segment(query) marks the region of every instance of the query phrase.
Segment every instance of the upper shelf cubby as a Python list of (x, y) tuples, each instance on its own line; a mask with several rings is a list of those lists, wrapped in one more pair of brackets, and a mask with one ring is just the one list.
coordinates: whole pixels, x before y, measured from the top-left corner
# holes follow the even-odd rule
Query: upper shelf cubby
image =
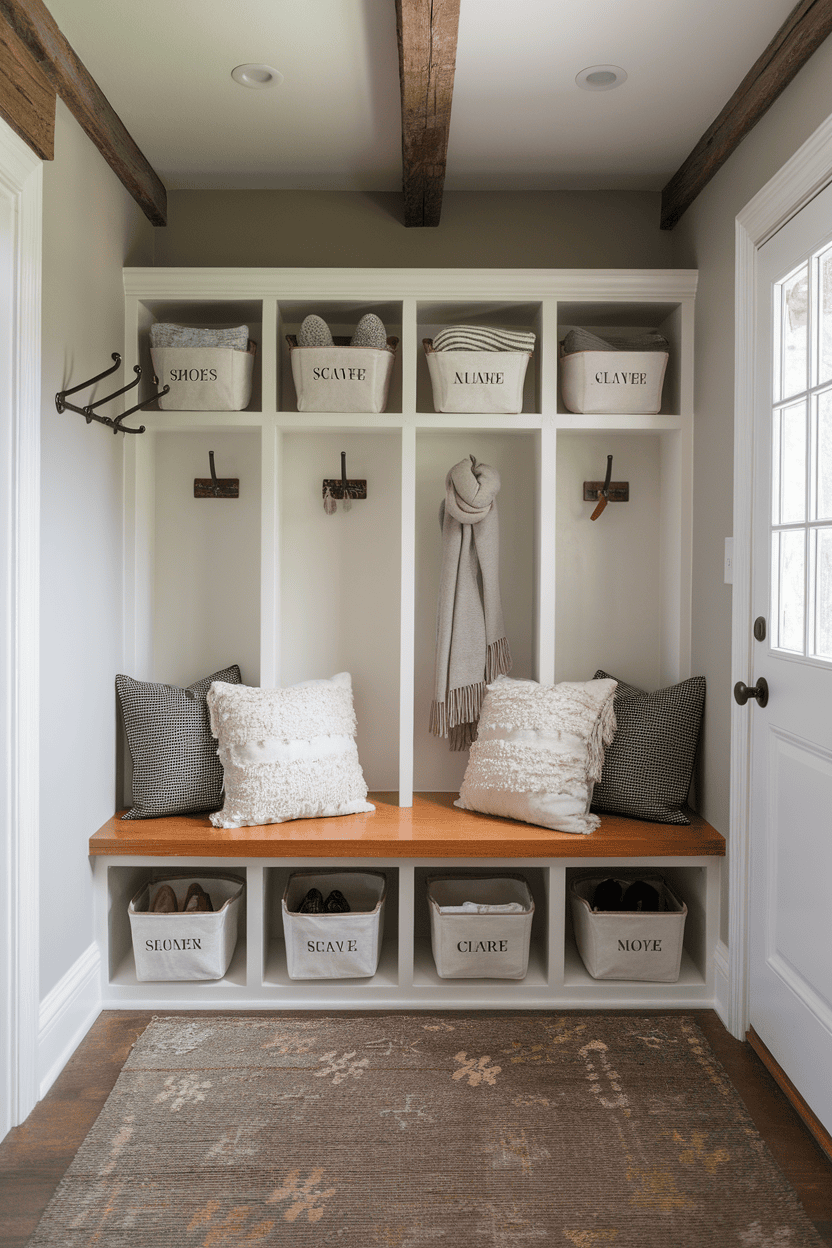
[[(492, 301), (425, 301), (417, 303), (417, 331), (416, 410), (420, 413), (431, 413), (435, 411), (433, 391), (423, 344), (424, 339), (432, 339), (440, 329), (454, 325), (469, 325), (481, 327), (530, 331), (535, 334), (535, 349), (525, 374), (522, 412), (527, 413), (540, 413), (542, 409), (542, 304), (538, 302)], [(489, 423), (500, 424), (500, 415), (490, 415)], [(448, 413), (449, 423), (453, 423), (453, 413)]]
[[(669, 349), (667, 368), (664, 380), (660, 413), (664, 415), (679, 415), (682, 410), (682, 356), (683, 346), (681, 306), (678, 301), (666, 302), (586, 301), (577, 299), (558, 301), (558, 344), (562, 343), (567, 333), (574, 328), (584, 328), (602, 338), (609, 333), (625, 338), (634, 337), (647, 330), (657, 330), (668, 340)], [(561, 390), (559, 367), (558, 412), (563, 415), (568, 412)], [(596, 424), (602, 418), (592, 417)]]
[[(361, 318), (368, 313), (374, 313), (382, 321), (388, 336), (398, 338), (386, 409), (390, 413), (402, 413), (402, 304), (396, 301), (330, 300), (308, 299), (280, 300), (278, 305), (277, 376), (277, 410), (285, 413), (298, 411), (297, 396), (293, 376), (287, 335), (297, 335), (305, 318), (312, 314), (322, 318), (335, 338), (351, 338)], [(303, 413), (303, 423), (315, 424), (314, 413)]]
[[(256, 345), (253, 370), (251, 398), (245, 410), (249, 412), (262, 412), (263, 302), (258, 299), (207, 300), (195, 299), (143, 299), (138, 304), (138, 362), (142, 368), (142, 378), (138, 389), (140, 398), (146, 397), (154, 390), (153, 379), (154, 373), (150, 350), (150, 328), (155, 323), (171, 323), (201, 328), (230, 328), (245, 324), (249, 331), (249, 337)], [(158, 405), (153, 405), (148, 412), (158, 410)], [(126, 358), (125, 363), (129, 365), (135, 361)]]

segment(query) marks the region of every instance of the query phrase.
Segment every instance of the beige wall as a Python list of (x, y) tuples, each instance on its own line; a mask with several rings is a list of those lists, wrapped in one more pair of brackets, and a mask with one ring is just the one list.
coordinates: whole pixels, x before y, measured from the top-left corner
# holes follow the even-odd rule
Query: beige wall
[(724, 538), (733, 532), (734, 230), (736, 215), (832, 112), (832, 40), (827, 40), (684, 216), (675, 231), (680, 253), (700, 273), (695, 329), (696, 403), (694, 487), (693, 670), (706, 674), (708, 685), (701, 808), (705, 817), (724, 833), (728, 830), (731, 689), (735, 675), (731, 668), (731, 589), (723, 584)]
[[(57, 107), (55, 160), (44, 164), (42, 329), (41, 626), (41, 996), (56, 984), (93, 940), (91, 877), (86, 848), (89, 835), (112, 815), (115, 786), (115, 732), (114, 677), (120, 667), (122, 648), (122, 437), (72, 412), (56, 413), (54, 393), (106, 369), (113, 351), (123, 349), (124, 304), (121, 268), (125, 264), (153, 264), (153, 229), (59, 99)], [(116, 373), (95, 392), (99, 398), (122, 385)], [(85, 391), (70, 400), (83, 405), (90, 393)]]
[(428, 229), (405, 229), (401, 222), (402, 196), (392, 193), (273, 191), (182, 191), (169, 194), (169, 226), (156, 232), (156, 264), (164, 266), (439, 267), (672, 267), (675, 263), (675, 236), (659, 229), (660, 195), (639, 192), (449, 192), (444, 197), (440, 226)]

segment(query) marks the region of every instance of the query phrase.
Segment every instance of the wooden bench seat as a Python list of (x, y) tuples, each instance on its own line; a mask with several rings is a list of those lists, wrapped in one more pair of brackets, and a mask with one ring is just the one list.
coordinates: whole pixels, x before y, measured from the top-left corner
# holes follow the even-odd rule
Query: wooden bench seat
[(725, 838), (699, 816), (690, 811), (690, 826), (651, 823), (617, 816), (603, 816), (600, 828), (591, 835), (569, 834), (454, 808), (455, 793), (416, 793), (412, 808), (399, 808), (396, 793), (378, 793), (369, 795), (377, 810), (371, 814), (302, 820), (236, 829), (215, 829), (206, 815), (187, 815), (147, 820), (122, 821), (118, 813), (90, 838), (89, 851), (92, 856), (190, 857), (282, 859), (327, 858), (429, 859), (438, 858), (644, 858), (724, 856)]

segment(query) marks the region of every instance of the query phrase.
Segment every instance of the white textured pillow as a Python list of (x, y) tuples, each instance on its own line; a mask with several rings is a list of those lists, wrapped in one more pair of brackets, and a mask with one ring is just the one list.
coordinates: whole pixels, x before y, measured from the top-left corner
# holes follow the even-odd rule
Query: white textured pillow
[(218, 739), (218, 755), (224, 770), (224, 809), (210, 816), (215, 827), (233, 828), (283, 822), (288, 820), (369, 812), (376, 808), (366, 801), (367, 790), (355, 743), (356, 724), (350, 673), (341, 673), (328, 680), (309, 681), (286, 689), (267, 689), (214, 682), (207, 697), (212, 734)]
[(544, 686), (536, 682), (500, 677), (488, 687), (480, 715), (477, 739), (472, 745), (457, 807), (515, 819), (561, 831), (588, 834), (600, 825), (600, 818), (588, 813), (594, 784), (601, 776), (605, 746), (611, 742), (616, 728), (613, 701), (617, 682), (611, 679)]

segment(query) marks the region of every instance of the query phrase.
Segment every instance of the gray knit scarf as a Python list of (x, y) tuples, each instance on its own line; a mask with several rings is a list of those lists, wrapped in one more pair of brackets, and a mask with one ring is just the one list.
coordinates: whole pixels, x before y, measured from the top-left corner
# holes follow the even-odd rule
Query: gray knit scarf
[(443, 551), (437, 622), (434, 695), (430, 715), (430, 731), (435, 735), (449, 738), (451, 751), (467, 749), (476, 737), (477, 723), (487, 683), (511, 670), (510, 649), (505, 634), (498, 581), (499, 561), (499, 530), (496, 497), (501, 485), (498, 471), (477, 461), (473, 455), (452, 467), (446, 478), (446, 496), (440, 511)]

